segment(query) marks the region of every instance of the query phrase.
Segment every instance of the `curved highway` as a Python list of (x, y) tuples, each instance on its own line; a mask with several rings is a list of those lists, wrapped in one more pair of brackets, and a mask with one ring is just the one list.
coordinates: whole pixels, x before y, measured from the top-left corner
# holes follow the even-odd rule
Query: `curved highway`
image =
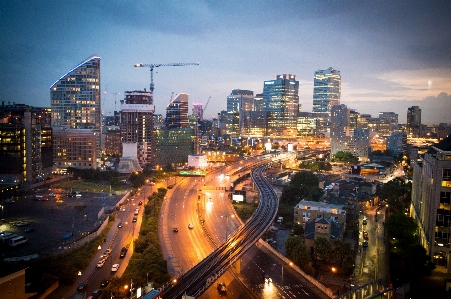
[[(257, 187), (260, 195), (260, 203), (256, 211), (253, 216), (245, 225), (241, 227), (223, 244), (187, 272), (179, 277), (177, 283), (168, 288), (164, 292), (165, 298), (178, 298), (185, 294), (193, 296), (199, 296), (210, 284), (214, 282), (217, 276), (221, 274), (248, 249), (255, 244), (265, 231), (272, 225), (278, 209), (278, 198), (271, 186), (266, 180), (261, 172), (272, 163), (267, 163), (255, 167), (251, 173), (252, 179)], [(202, 254), (200, 254), (198, 259), (202, 259)], [(240, 168), (237, 172), (245, 170)], [(245, 168), (254, 167), (252, 165)], [(191, 238), (192, 241), (197, 238)], [(169, 219), (172, 217), (164, 217)]]

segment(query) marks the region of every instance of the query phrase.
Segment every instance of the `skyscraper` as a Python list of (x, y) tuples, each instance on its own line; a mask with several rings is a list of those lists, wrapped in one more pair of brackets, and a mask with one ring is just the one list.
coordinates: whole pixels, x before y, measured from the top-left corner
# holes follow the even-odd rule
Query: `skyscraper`
[(196, 120), (202, 121), (203, 119), (203, 106), (201, 102), (197, 102), (192, 104), (194, 105), (193, 106), (192, 115), (198, 119)]
[[(55, 139), (54, 148), (54, 167), (58, 167), (96, 168), (100, 160), (101, 142), (101, 117), (100, 76), (100, 57), (93, 55), (84, 61), (76, 66), (60, 78), (50, 87), (50, 91), (52, 114), (52, 125)], [(74, 138), (70, 137), (74, 134)]]
[(297, 81), (295, 75), (287, 74), (280, 75), (277, 75), (275, 80), (264, 81), (263, 98), (263, 111), (266, 115), (267, 125), (266, 136), (273, 138), (296, 138), (297, 132), (297, 117), (299, 109), (299, 81)]
[(379, 118), (380, 120), (378, 133), (382, 135), (390, 135), (390, 133), (396, 131), (398, 128), (398, 114), (397, 114), (393, 112), (380, 112), (379, 114)]
[(409, 137), (420, 137), (421, 131), (421, 109), (417, 106), (413, 106), (407, 109), (407, 133)]
[(175, 128), (188, 128), (188, 99), (189, 95), (184, 93), (180, 93), (169, 103), (166, 109), (166, 115), (165, 124), (168, 129)]
[[(335, 70), (331, 66), (326, 70), (319, 70), (315, 71), (314, 78), (313, 103), (313, 113), (327, 113), (330, 119), (332, 106), (340, 104), (341, 90), (341, 78), (340, 71)], [(320, 130), (328, 131), (328, 128), (317, 128)]]
[(132, 143), (136, 143), (136, 157), (140, 165), (143, 165), (152, 162), (151, 158), (152, 148), (153, 115), (155, 109), (153, 103), (152, 93), (144, 90), (145, 91), (125, 91), (125, 100), (121, 100), (121, 130), (122, 142), (123, 144)]

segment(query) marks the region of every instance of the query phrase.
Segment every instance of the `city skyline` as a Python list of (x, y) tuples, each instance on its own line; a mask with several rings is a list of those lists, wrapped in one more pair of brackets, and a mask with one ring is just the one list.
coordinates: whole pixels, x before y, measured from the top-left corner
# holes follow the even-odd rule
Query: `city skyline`
[(406, 123), (407, 109), (412, 106), (420, 106), (423, 124), (450, 123), (451, 99), (451, 58), (449, 54), (451, 29), (451, 21), (445, 14), (451, 10), (450, 1), (413, 1), (407, 6), (403, 1), (385, 2), (353, 1), (338, 2), (288, 1), (276, 2), (262, 1), (260, 6), (251, 3), (204, 1), (149, 3), (111, 1), (107, 3), (82, 1), (75, 3), (56, 1), (10, 1), (0, 3), (1, 27), (2, 32), (0, 52), (0, 101), (26, 104), (38, 107), (50, 107), (49, 86), (64, 73), (94, 53), (102, 58), (101, 81), (103, 113), (111, 116), (126, 91), (149, 89), (150, 77), (148, 68), (133, 68), (135, 63), (154, 63), (199, 62), (199, 66), (163, 67), (154, 70), (155, 93), (154, 98), (156, 113), (164, 114), (172, 94), (189, 93), (189, 112), (194, 102), (206, 103), (211, 95), (211, 100), (203, 118), (209, 119), (226, 108), (227, 98), (233, 89), (252, 90), (256, 94), (263, 93), (264, 81), (271, 80), (278, 74), (294, 74), (299, 81), (299, 102), (305, 112), (312, 112), (314, 72), (331, 67), (340, 71), (342, 78), (341, 102), (351, 109), (377, 117), (379, 112), (396, 112), (400, 123)]

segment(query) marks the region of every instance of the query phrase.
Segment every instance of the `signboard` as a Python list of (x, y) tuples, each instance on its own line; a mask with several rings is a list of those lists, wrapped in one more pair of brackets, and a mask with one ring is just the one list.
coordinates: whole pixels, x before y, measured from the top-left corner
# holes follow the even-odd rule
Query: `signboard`
[(232, 194), (232, 200), (238, 202), (243, 202), (244, 200), (244, 196), (240, 194)]

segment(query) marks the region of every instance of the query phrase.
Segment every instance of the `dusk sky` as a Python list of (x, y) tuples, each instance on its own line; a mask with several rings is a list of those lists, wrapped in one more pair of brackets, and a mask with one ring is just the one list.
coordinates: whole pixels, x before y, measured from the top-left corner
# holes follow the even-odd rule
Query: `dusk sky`
[(189, 93), (191, 111), (193, 102), (206, 102), (211, 95), (211, 100), (203, 116), (208, 119), (226, 108), (226, 98), (233, 89), (246, 89), (262, 94), (264, 81), (274, 79), (277, 74), (294, 74), (300, 82), (299, 96), (303, 111), (312, 112), (313, 77), (315, 70), (331, 67), (341, 71), (342, 89), (341, 103), (356, 111), (378, 117), (379, 112), (398, 112), (400, 124), (406, 122), (407, 108), (417, 104), (422, 110), (422, 122), (426, 124), (451, 123), (451, 1), (207, 1), (196, 0), (184, 1), (105, 1), (2, 0), (0, 6), (0, 101), (20, 103), (41, 107), (50, 107), (50, 86), (64, 74), (94, 53), (101, 57), (101, 74), (102, 108), (105, 114), (111, 114), (120, 108), (119, 102), (125, 91), (149, 89), (150, 79), (149, 68), (134, 68), (136, 63), (174, 63), (198, 62), (199, 66), (172, 66), (157, 68), (154, 73), (156, 113), (164, 114), (172, 94)]

